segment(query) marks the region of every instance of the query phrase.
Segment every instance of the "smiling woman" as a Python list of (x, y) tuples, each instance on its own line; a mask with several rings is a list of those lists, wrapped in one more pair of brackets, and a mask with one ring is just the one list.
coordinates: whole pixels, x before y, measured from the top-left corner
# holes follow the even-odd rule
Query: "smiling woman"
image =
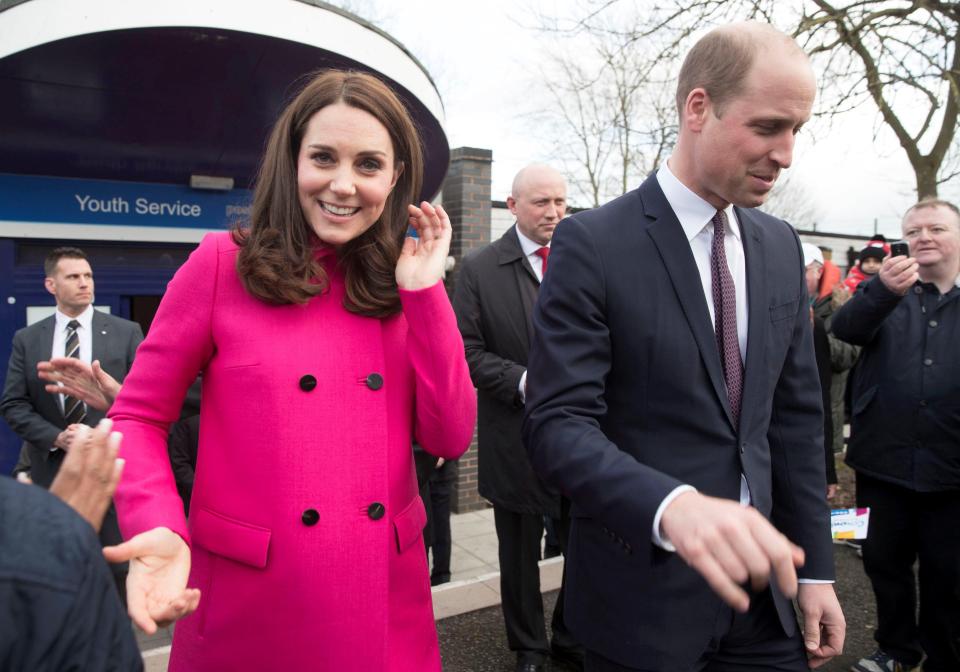
[[(451, 239), (450, 221), (441, 207), (409, 204), (420, 189), (423, 165), (418, 134), (403, 104), (383, 82), (367, 74), (330, 71), (318, 74), (284, 110), (271, 133), (255, 190), (248, 228), (208, 236), (172, 280), (111, 414), (124, 438), (125, 474), (115, 499), (127, 544), (106, 551), (112, 561), (130, 560), (129, 605), (132, 619), (147, 632), (196, 610), (196, 615), (177, 624), (170, 662), (172, 672), (235, 669), (329, 669), (371, 672), (440, 671), (440, 663), (422, 535), (426, 517), (413, 470), (412, 439), (434, 455), (455, 460), (471, 442), (477, 402), (464, 358), (464, 347), (441, 278)], [(203, 373), (199, 446), (188, 526), (170, 471), (166, 447), (167, 430), (198, 371)], [(405, 236), (412, 225), (420, 239)]]
[(271, 133), (255, 190), (249, 229), (238, 229), (233, 237), (241, 248), (237, 268), (249, 293), (271, 303), (303, 303), (326, 288), (325, 272), (313, 255), (316, 241), (335, 247), (347, 276), (347, 310), (376, 317), (395, 313), (400, 309), (394, 270), (407, 228), (407, 207), (420, 191), (423, 169), (421, 140), (403, 104), (385, 84), (371, 75), (331, 70), (314, 78), (284, 111)]

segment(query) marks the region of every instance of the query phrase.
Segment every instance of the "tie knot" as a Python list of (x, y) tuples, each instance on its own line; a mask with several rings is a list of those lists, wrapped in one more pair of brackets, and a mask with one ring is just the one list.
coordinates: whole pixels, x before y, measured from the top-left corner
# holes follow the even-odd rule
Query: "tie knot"
[(67, 325), (68, 329), (75, 331), (79, 328), (80, 324), (76, 319), (70, 321)]
[(724, 235), (727, 224), (727, 216), (725, 210), (717, 210), (711, 221), (713, 222), (715, 234)]
[(535, 254), (540, 257), (543, 261), (547, 261), (550, 251), (549, 247), (544, 246), (535, 250)]

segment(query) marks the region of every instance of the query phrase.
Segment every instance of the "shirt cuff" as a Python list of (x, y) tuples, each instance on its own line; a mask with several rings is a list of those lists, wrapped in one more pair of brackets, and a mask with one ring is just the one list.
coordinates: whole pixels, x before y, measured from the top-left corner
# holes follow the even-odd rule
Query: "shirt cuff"
[(660, 523), (663, 513), (669, 504), (680, 495), (689, 492), (697, 492), (696, 488), (690, 485), (680, 485), (673, 490), (663, 499), (656, 512), (654, 517), (652, 529), (652, 542), (664, 550), (671, 552), (675, 552), (676, 548), (671, 542), (660, 534)]
[(833, 580), (828, 580), (808, 579), (798, 578), (798, 583), (803, 584), (833, 584), (836, 582)]
[(525, 386), (527, 374), (527, 370), (524, 370), (519, 381), (518, 389), (520, 397), (521, 403), (525, 404)]

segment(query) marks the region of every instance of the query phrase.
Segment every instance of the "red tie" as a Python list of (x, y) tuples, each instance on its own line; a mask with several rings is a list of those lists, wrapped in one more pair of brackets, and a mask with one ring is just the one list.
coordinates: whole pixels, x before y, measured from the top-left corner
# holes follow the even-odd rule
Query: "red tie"
[(544, 277), (547, 271), (548, 263), (548, 258), (550, 251), (549, 247), (544, 246), (539, 248), (535, 251), (535, 254), (540, 257), (542, 261), (541, 278)]

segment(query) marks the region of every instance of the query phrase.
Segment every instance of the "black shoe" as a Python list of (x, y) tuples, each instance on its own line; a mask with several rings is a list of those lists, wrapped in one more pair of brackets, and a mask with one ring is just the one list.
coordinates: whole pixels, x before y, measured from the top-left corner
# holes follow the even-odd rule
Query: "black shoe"
[(543, 558), (544, 560), (552, 558), (561, 555), (561, 550), (559, 546), (549, 545), (545, 545), (543, 552)]
[(430, 586), (436, 586), (444, 584), (450, 582), (452, 576), (448, 573), (444, 574), (435, 574), (431, 575), (430, 580)]
[(575, 672), (583, 672), (585, 664), (585, 656), (582, 648), (563, 648), (551, 645), (551, 650), (550, 655), (553, 661), (561, 665), (565, 669)]
[(532, 663), (528, 663), (518, 662), (516, 668), (516, 672), (544, 672), (544, 667), (542, 664)]

